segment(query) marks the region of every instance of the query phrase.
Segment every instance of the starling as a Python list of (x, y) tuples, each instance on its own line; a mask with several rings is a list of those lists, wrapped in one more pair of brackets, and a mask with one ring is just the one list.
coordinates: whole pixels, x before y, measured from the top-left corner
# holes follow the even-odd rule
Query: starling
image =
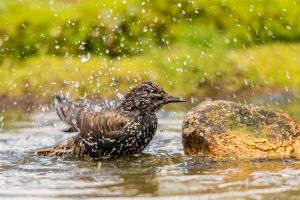
[(59, 95), (55, 95), (54, 102), (57, 113), (62, 121), (71, 126), (70, 130), (78, 130), (79, 134), (53, 146), (35, 150), (38, 154), (55, 155), (62, 155), (69, 154), (79, 156), (88, 156), (92, 158), (113, 158), (129, 154), (139, 153), (150, 143), (157, 129), (157, 118), (155, 114), (163, 105), (170, 103), (185, 102), (183, 99), (168, 95), (157, 83), (147, 81), (134, 88), (127, 94), (119, 105), (113, 108), (104, 108), (98, 104), (90, 102), (71, 101), (70, 99)]

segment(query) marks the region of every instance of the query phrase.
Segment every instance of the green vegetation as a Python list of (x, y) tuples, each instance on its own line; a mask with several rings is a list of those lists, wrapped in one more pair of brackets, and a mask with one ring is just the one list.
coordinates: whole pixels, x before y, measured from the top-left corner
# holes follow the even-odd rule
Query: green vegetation
[[(180, 49), (175, 47), (168, 50), (152, 51), (147, 54), (113, 61), (104, 57), (103, 59), (91, 57), (88, 62), (83, 62), (78, 58), (69, 57), (65, 58), (49, 56), (34, 57), (22, 62), (4, 63), (5, 64), (0, 70), (0, 78), (2, 82), (1, 92), (12, 99), (16, 96), (30, 95), (34, 98), (41, 100), (49, 99), (52, 94), (59, 91), (68, 92), (76, 96), (93, 95), (97, 97), (110, 96), (115, 96), (116, 92), (124, 92), (128, 90), (128, 85), (135, 85), (138, 81), (150, 79), (154, 80), (164, 85), (166, 89), (174, 94), (186, 97), (194, 96), (201, 98), (208, 95), (213, 97), (230, 95), (234, 93), (238, 94), (245, 91), (271, 91), (275, 89), (285, 91), (283, 90), (299, 91), (300, 80), (298, 76), (300, 73), (300, 58), (298, 57), (300, 50), (300, 45), (291, 46), (287, 45), (274, 44), (274, 45), (261, 46), (244, 50), (230, 51), (221, 55), (217, 52), (213, 54), (206, 54), (199, 56), (198, 51), (189, 51), (189, 49)], [(294, 59), (289, 59), (291, 55)]]
[(162, 84), (168, 91), (186, 98), (195, 97), (202, 99), (206, 97), (219, 98), (231, 98), (256, 95), (278, 91), (300, 92), (300, 46), (298, 42), (300, 38), (300, 2), (296, 0), (247, 0), (243, 1), (233, 0), (214, 0), (210, 1), (200, 0), (167, 1), (155, 0), (148, 1), (130, 0), (41, 0), (37, 1), (25, 0), (3, 0), (0, 4), (0, 77), (2, 82), (0, 86), (0, 96), (10, 102), (18, 101), (41, 102), (49, 102), (51, 95), (56, 92), (70, 93), (75, 96), (102, 97), (110, 97), (128, 90), (128, 86), (146, 79), (154, 80)]
[(1, 49), (2, 53), (1, 60), (10, 55), (21, 59), (41, 53), (60, 55), (76, 55), (88, 52), (113, 57), (125, 55), (135, 55), (147, 51), (150, 46), (154, 48), (165, 47), (177, 42), (210, 48), (217, 40), (229, 47), (240, 47), (274, 41), (299, 41), (300, 37), (299, 15), (300, 9), (299, 2), (294, 0), (283, 1), (279, 0), (249, 0), (245, 1), (233, 0), (221, 1), (215, 0), (211, 1), (201, 0), (194, 1), (188, 0), (179, 1), (173, 0), (162, 1), (158, 0), (145, 1), (135, 0), (101, 0), (62, 1), (44, 0), (37, 1), (25, 0), (20, 1), (14, 0), (4, 0), (1, 7), (2, 14), (1, 27), (2, 44)]

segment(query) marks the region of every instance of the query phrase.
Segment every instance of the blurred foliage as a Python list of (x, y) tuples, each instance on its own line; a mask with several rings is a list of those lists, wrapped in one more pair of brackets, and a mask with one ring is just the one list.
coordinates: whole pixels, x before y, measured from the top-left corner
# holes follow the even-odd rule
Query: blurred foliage
[(100, 98), (107, 97), (115, 97), (117, 92), (123, 94), (128, 90), (128, 86), (133, 86), (144, 80), (153, 80), (163, 85), (166, 90), (174, 95), (183, 96), (187, 98), (202, 99), (206, 97), (234, 99), (236, 95), (245, 91), (252, 91), (245, 97), (256, 97), (260, 92), (267, 93), (271, 91), (299, 91), (300, 81), (299, 77), (300, 71), (300, 44), (294, 45), (273, 44), (241, 50), (231, 51), (226, 54), (217, 49), (213, 49), (208, 53), (202, 54), (194, 49), (174, 46), (170, 49), (158, 50), (152, 50), (148, 54), (127, 58), (112, 60), (105, 58), (100, 59), (92, 56), (88, 62), (81, 62), (80, 58), (66, 57), (41, 56), (31, 58), (23, 62), (5, 63), (14, 67), (0, 67), (1, 91), (2, 97), (18, 101), (16, 97), (20, 97), (30, 102), (40, 102), (49, 101), (55, 92), (60, 92), (76, 97)]
[(244, 1), (234, 0), (214, 0), (210, 1), (202, 0), (183, 0), (179, 1), (173, 0), (153, 0), (149, 1), (131, 0), (77, 0), (40, 0), (36, 1), (28, 0), (2, 0), (0, 7), (2, 17), (0, 25), (1, 49), (1, 60), (8, 56), (23, 59), (41, 53), (47, 53), (53, 55), (77, 55), (89, 52), (102, 56), (106, 55), (113, 57), (138, 54), (154, 47), (160, 48), (179, 42), (210, 48), (214, 40), (218, 40), (230, 47), (241, 47), (273, 41), (300, 41), (299, 15), (300, 11), (300, 2), (293, 0), (248, 0)]
[(0, 92), (2, 98), (16, 101), (26, 99), (30, 102), (49, 100), (52, 94), (59, 91), (68, 92), (76, 96), (88, 95), (97, 97), (114, 96), (116, 92), (124, 92), (128, 90), (128, 85), (134, 85), (142, 80), (148, 79), (159, 81), (168, 91), (186, 98), (195, 97), (202, 99), (206, 97), (234, 98), (245, 91), (257, 92), (284, 91), (300, 91), (300, 63), (299, 59), (300, 47), (297, 43), (300, 39), (300, 0), (213, 0), (209, 1), (203, 0), (100, 0), (1, 0), (0, 5), (0, 77), (2, 81)]

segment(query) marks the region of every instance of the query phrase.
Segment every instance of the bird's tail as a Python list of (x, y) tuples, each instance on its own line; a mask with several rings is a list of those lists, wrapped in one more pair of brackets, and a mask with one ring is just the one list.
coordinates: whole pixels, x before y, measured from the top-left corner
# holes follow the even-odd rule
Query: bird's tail
[(58, 156), (65, 155), (70, 155), (74, 154), (74, 155), (78, 154), (79, 151), (78, 150), (75, 143), (75, 138), (73, 137), (68, 139), (53, 146), (42, 148), (37, 149), (30, 151), (36, 153), (40, 155), (49, 155), (53, 156), (54, 155)]

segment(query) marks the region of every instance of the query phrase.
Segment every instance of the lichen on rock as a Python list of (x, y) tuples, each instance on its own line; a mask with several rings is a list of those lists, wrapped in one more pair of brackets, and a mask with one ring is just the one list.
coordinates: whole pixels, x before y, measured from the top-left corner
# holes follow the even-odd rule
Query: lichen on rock
[(189, 155), (203, 154), (216, 158), (256, 159), (261, 159), (266, 158), (270, 159), (277, 158), (292, 158), (290, 157), (300, 158), (300, 127), (298, 123), (288, 115), (281, 111), (252, 105), (248, 105), (225, 101), (206, 101), (194, 108), (186, 115), (183, 123), (182, 138), (185, 153)]

